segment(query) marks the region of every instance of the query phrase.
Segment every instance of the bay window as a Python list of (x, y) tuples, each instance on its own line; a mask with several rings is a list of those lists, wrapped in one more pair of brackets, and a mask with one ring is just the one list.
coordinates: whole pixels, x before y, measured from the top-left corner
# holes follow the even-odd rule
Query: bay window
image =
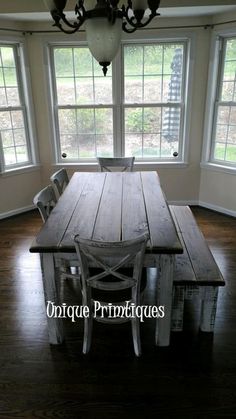
[(184, 162), (184, 149), (186, 133), (186, 123), (188, 88), (189, 41), (184, 39), (175, 41), (143, 42), (128, 42), (121, 45), (121, 52), (115, 60), (104, 78), (99, 66), (85, 45), (50, 45), (50, 69), (52, 93), (52, 108), (54, 112), (54, 129), (56, 156), (56, 162), (72, 162), (95, 161), (96, 156), (135, 156), (137, 161)]

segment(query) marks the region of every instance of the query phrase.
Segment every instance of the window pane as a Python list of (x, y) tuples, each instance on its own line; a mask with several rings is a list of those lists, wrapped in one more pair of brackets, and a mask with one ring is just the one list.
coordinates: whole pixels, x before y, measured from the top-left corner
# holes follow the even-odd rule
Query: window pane
[(215, 145), (214, 155), (215, 159), (224, 160), (225, 158), (225, 153), (226, 149), (225, 144), (219, 143), (216, 142)]
[(129, 46), (125, 46), (124, 51), (124, 72), (125, 76), (131, 75), (133, 76), (138, 75), (142, 75), (143, 73), (143, 47), (141, 46), (135, 45), (131, 45)]
[[(173, 157), (173, 153), (179, 151), (179, 143), (180, 121), (181, 113), (179, 108), (175, 107), (146, 107), (144, 108), (141, 107), (137, 108), (125, 108), (125, 132), (126, 156), (132, 149), (136, 156), (151, 157)], [(135, 138), (137, 138), (137, 143), (135, 148)], [(142, 140), (140, 143), (140, 135)]]
[(8, 130), (4, 130), (6, 131), (2, 131), (1, 134), (2, 144), (3, 148), (10, 147), (14, 146), (14, 140), (12, 131)]
[(223, 64), (223, 71), (222, 88), (221, 99), (224, 101), (231, 101), (236, 100), (236, 55), (235, 51), (236, 47), (236, 39), (228, 39), (224, 45), (225, 51), (225, 60)]
[(0, 114), (0, 128), (2, 144), (4, 155), (6, 165), (10, 165), (15, 164), (21, 162), (28, 162), (29, 158), (27, 147), (26, 135), (24, 125), (23, 115), (22, 111), (2, 111)]
[(22, 162), (26, 162), (28, 159), (27, 147), (26, 146), (22, 146), (20, 147), (16, 147), (16, 151), (17, 161), (18, 163)]
[(75, 75), (79, 77), (84, 76), (89, 77), (87, 76), (92, 77), (93, 73), (93, 61), (92, 56), (88, 48), (74, 48), (73, 51), (74, 55), (74, 59)]
[(143, 146), (142, 139), (142, 135), (138, 134), (127, 134), (125, 137), (125, 155), (127, 156), (131, 156), (142, 157)]
[(236, 162), (235, 150), (236, 140), (236, 106), (224, 106), (222, 105), (218, 107), (216, 126), (215, 135), (215, 144), (213, 156), (216, 159), (232, 162)]
[(13, 87), (13, 86), (17, 86), (17, 85), (16, 68), (4, 68), (4, 73), (5, 85)]
[(139, 46), (124, 46), (124, 53), (125, 78), (124, 89), (125, 103), (138, 103), (143, 102), (148, 103), (167, 102), (179, 102), (181, 98), (183, 71), (183, 55), (184, 49), (182, 44), (158, 44)]
[(17, 163), (16, 155), (14, 147), (11, 147), (4, 149), (4, 158), (5, 164), (6, 166), (11, 165), (13, 165)]
[(73, 76), (74, 72), (73, 59), (72, 48), (55, 48), (54, 50), (54, 54), (55, 72), (57, 77), (69, 77)]
[(82, 47), (73, 48), (54, 48), (54, 58), (56, 82), (57, 101), (59, 105), (74, 105), (97, 104), (112, 104), (112, 78), (108, 74), (105, 78), (102, 74), (101, 66), (94, 60), (88, 48)]
[(125, 85), (125, 103), (139, 103), (143, 101), (143, 77), (141, 76), (127, 76), (124, 81)]
[[(10, 46), (0, 46), (0, 124), (0, 134), (4, 158), (5, 167), (17, 164), (18, 165), (22, 163), (26, 164), (31, 162), (28, 149), (25, 122), (26, 115), (24, 115), (24, 103), (21, 103), (24, 91), (21, 88), (21, 96), (18, 84), (21, 80), (20, 73), (20, 69), (16, 67), (17, 63), (15, 59), (17, 51), (13, 51), (17, 48)], [(3, 109), (7, 106), (18, 108), (13, 111)]]
[[(58, 103), (61, 107), (58, 111), (59, 133), (59, 148), (61, 153), (67, 153), (67, 158), (72, 160), (80, 158), (95, 158), (98, 152), (107, 155), (113, 155), (113, 112), (112, 108), (97, 108), (97, 106), (107, 104), (112, 104), (112, 72), (104, 78), (101, 67), (93, 58), (87, 47), (73, 47), (69, 48), (58, 48), (54, 49), (54, 53), (56, 84), (56, 91)], [(75, 108), (65, 109), (61, 108), (68, 105)], [(65, 70), (63, 67), (65, 59), (67, 61)]]
[(226, 151), (226, 160), (230, 162), (236, 162), (236, 145), (228, 145)]
[(57, 86), (57, 96), (58, 104), (61, 105), (67, 105), (74, 104), (76, 103), (75, 92), (75, 80), (72, 78), (67, 77), (69, 78), (57, 78), (56, 82)]
[(61, 146), (60, 151), (67, 154), (67, 159), (90, 158), (95, 158), (98, 154), (101, 155), (113, 156), (113, 122), (112, 109), (103, 108), (93, 109), (82, 108), (84, 109), (70, 110), (66, 109), (64, 110), (60, 109), (58, 114), (59, 116), (60, 142)]

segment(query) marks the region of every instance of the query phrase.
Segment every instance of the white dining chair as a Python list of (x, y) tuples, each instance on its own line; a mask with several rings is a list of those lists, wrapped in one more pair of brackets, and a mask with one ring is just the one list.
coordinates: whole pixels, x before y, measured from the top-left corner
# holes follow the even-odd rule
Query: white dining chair
[[(134, 351), (136, 356), (141, 356), (140, 327), (140, 323), (138, 317), (118, 316), (116, 310), (127, 304), (136, 306), (140, 305), (140, 296), (145, 287), (146, 275), (142, 278), (143, 268), (143, 262), (148, 235), (144, 235), (132, 240), (120, 242), (107, 242), (84, 239), (77, 234), (74, 239), (76, 249), (81, 269), (82, 297), (82, 305), (88, 307), (90, 316), (84, 318), (84, 328), (83, 353), (86, 354), (90, 351), (93, 319), (105, 323), (122, 323), (131, 320)], [(107, 315), (107, 310), (111, 311), (111, 302), (114, 311), (114, 315)], [(91, 268), (91, 264), (97, 266), (97, 269)], [(126, 268), (127, 264), (132, 268)], [(100, 307), (100, 311), (95, 309)]]
[[(37, 193), (33, 199), (33, 201), (34, 205), (38, 208), (39, 212), (44, 223), (46, 222), (51, 212), (55, 206), (57, 202), (57, 200), (54, 189), (51, 185), (48, 185), (38, 193)], [(71, 278), (72, 279), (78, 278), (80, 272), (78, 267), (72, 269), (76, 272), (72, 272), (72, 271), (71, 267), (67, 266), (66, 265), (66, 261), (61, 260), (62, 264), (60, 268), (60, 277), (63, 279)]]
[(55, 186), (59, 196), (61, 195), (68, 184), (69, 182), (69, 180), (67, 172), (65, 168), (62, 168), (53, 174), (50, 178), (50, 179)]
[(100, 169), (101, 172), (105, 171), (110, 172), (119, 170), (120, 171), (133, 171), (133, 169), (135, 157), (127, 157), (113, 158), (97, 157), (97, 159)]
[(51, 211), (57, 203), (57, 199), (53, 188), (51, 185), (49, 185), (43, 189), (33, 198), (33, 202), (34, 204), (38, 209), (44, 223), (46, 222)]

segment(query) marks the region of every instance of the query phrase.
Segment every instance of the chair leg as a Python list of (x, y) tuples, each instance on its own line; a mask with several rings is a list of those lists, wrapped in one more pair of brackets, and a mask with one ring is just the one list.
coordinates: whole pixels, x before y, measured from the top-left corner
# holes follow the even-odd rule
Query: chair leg
[(138, 318), (136, 317), (134, 318), (132, 318), (131, 323), (132, 329), (132, 333), (134, 349), (135, 354), (138, 358), (141, 354), (141, 349), (140, 332), (140, 322)]
[(83, 296), (83, 306), (87, 305), (89, 308), (89, 316), (84, 318), (84, 327), (83, 346), (83, 353), (86, 354), (89, 352), (91, 346), (92, 334), (93, 321), (92, 306), (91, 295), (91, 291), (88, 287), (87, 291), (83, 290), (82, 294)]

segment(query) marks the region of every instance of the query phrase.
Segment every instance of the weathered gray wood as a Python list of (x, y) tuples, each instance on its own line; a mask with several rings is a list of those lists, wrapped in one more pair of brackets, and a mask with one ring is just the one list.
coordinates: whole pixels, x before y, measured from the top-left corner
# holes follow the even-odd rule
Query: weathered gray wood
[(118, 172), (116, 173), (107, 173), (105, 182), (99, 206), (92, 237), (94, 240), (113, 241), (121, 241), (121, 225), (122, 203), (122, 184), (123, 174)]
[[(172, 206), (171, 211), (181, 238), (184, 251), (183, 255), (176, 256), (176, 264), (174, 272), (174, 291), (176, 294), (173, 305), (172, 324), (172, 330), (178, 330), (178, 326), (176, 322), (176, 316), (178, 317), (177, 322), (181, 323), (181, 315), (183, 321), (183, 315), (184, 299), (190, 299), (194, 295), (199, 294), (200, 289), (201, 307), (201, 311), (200, 330), (210, 332), (214, 331), (214, 327), (217, 304), (218, 286), (223, 286), (225, 282), (201, 232), (200, 231), (189, 207), (184, 207)], [(182, 283), (181, 291), (179, 294), (179, 288)], [(184, 294), (182, 292), (183, 288)]]
[(147, 233), (149, 234), (146, 212), (144, 203), (142, 185), (141, 179), (140, 172), (135, 172), (127, 174), (123, 178), (123, 187), (122, 210), (122, 239), (124, 240), (131, 239), (135, 238), (141, 234)]
[(183, 250), (179, 239), (176, 230), (171, 214), (160, 186), (158, 176), (156, 172), (141, 172), (141, 176), (143, 187), (143, 191), (147, 215), (150, 234), (150, 242), (153, 252), (166, 253), (182, 253)]
[(171, 330), (174, 331), (182, 331), (183, 327), (183, 321), (184, 307), (185, 291), (185, 287), (180, 285), (181, 286), (174, 286), (173, 293), (172, 309)]
[[(73, 261), (75, 252), (73, 240), (75, 233), (88, 239), (97, 239), (105, 241), (119, 241), (126, 237), (127, 239), (138, 235), (144, 231), (149, 231), (151, 238), (151, 247), (146, 249), (147, 253), (144, 259), (145, 266), (158, 266), (159, 254), (163, 254), (162, 271), (160, 286), (161, 303), (165, 306), (166, 314), (165, 318), (161, 320), (158, 335), (156, 339), (158, 345), (164, 346), (169, 344), (173, 272), (173, 255), (183, 251), (171, 216), (159, 183), (157, 172), (125, 173), (117, 173), (76, 173), (71, 180), (43, 228), (30, 248), (31, 252), (57, 253), (57, 266), (61, 265), (59, 258), (64, 259), (71, 266)], [(68, 254), (68, 261), (64, 255)], [(51, 281), (55, 280), (49, 275)]]
[(183, 248), (183, 253), (180, 255), (177, 254), (175, 257), (174, 281), (175, 284), (181, 285), (181, 284), (185, 285), (187, 281), (188, 282), (191, 283), (196, 281), (195, 273), (194, 272), (185, 244), (184, 240), (181, 233), (177, 219), (175, 213), (175, 206), (170, 206), (169, 208), (176, 226), (177, 232), (179, 236), (180, 241)]
[(204, 332), (213, 332), (214, 330), (217, 306), (218, 290), (218, 286), (205, 286), (202, 295), (201, 313), (200, 324), (200, 330)]
[[(86, 175), (87, 177), (80, 198), (77, 202), (75, 207), (71, 218), (64, 235), (60, 243), (60, 247), (66, 249), (71, 248), (71, 252), (74, 248), (74, 244), (73, 240), (75, 235), (78, 234), (82, 237), (90, 239), (92, 238), (95, 224), (99, 208), (102, 194), (104, 187), (106, 177), (106, 173), (91, 173)], [(66, 193), (69, 188), (64, 192)], [(64, 193), (63, 196), (64, 199)]]
[[(59, 278), (60, 280), (59, 272), (57, 268), (55, 268), (53, 254), (47, 253), (42, 253), (41, 257), (42, 275), (43, 279), (44, 293), (45, 305), (47, 305), (47, 301), (52, 302), (56, 305), (60, 304), (59, 293)], [(52, 344), (59, 344), (63, 342), (64, 338), (63, 326), (62, 319), (58, 318), (52, 317), (51, 318), (47, 316), (47, 320), (49, 337), (49, 342)]]
[(157, 302), (157, 306), (164, 306), (164, 310), (165, 314), (164, 318), (157, 318), (156, 322), (155, 337), (155, 341), (156, 345), (161, 346), (168, 346), (170, 339), (171, 322), (172, 304), (173, 279), (174, 261), (174, 255), (166, 255), (164, 254), (160, 256), (160, 277), (158, 283)]
[(135, 157), (131, 157), (111, 158), (107, 158), (99, 157), (97, 158), (100, 168), (101, 172), (105, 171), (109, 172), (113, 171), (117, 171), (118, 168), (121, 171), (133, 171), (133, 168)]
[(193, 268), (196, 280), (196, 285), (201, 285), (202, 280), (205, 285), (211, 285), (215, 284), (224, 285), (224, 281), (221, 274), (205, 240), (203, 235), (198, 227), (196, 222), (189, 207), (185, 206), (183, 207), (177, 206), (172, 207), (175, 214), (179, 228), (183, 238), (192, 267)]
[(37, 236), (36, 240), (31, 246), (30, 251), (33, 252), (59, 251), (61, 241), (67, 228), (77, 203), (80, 198), (81, 193), (83, 189), (84, 185), (88, 179), (88, 173), (80, 173), (79, 176), (76, 172), (70, 182), (70, 186), (64, 191), (63, 196), (59, 200), (57, 204), (51, 213), (49, 218)]

